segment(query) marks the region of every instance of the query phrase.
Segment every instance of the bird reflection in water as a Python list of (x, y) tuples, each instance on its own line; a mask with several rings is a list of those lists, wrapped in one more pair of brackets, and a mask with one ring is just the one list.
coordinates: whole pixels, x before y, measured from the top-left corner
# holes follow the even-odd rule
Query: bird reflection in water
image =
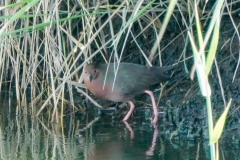
[[(143, 147), (142, 142), (139, 142), (139, 139), (136, 139), (134, 130), (132, 128), (129, 124), (128, 122), (124, 121), (125, 126), (127, 130), (130, 134), (129, 138), (125, 136), (125, 132), (111, 133), (111, 132), (104, 134), (105, 133), (100, 133), (95, 136), (97, 137), (91, 137), (94, 138), (95, 143), (91, 148), (88, 152), (90, 154), (85, 154), (85, 158), (89, 160), (95, 160), (99, 159), (110, 160), (131, 159), (135, 159), (139, 157), (144, 157), (144, 155), (148, 157), (150, 157), (154, 156), (154, 153), (157, 139), (158, 135), (158, 129), (156, 125), (154, 127), (153, 137), (151, 142), (151, 146), (145, 148), (145, 153)], [(99, 122), (100, 118), (96, 118), (92, 121), (82, 129), (78, 131), (81, 132), (90, 128), (94, 128), (94, 124), (99, 125), (95, 122)], [(109, 132), (113, 129), (109, 128)], [(150, 133), (152, 132), (147, 132)]]

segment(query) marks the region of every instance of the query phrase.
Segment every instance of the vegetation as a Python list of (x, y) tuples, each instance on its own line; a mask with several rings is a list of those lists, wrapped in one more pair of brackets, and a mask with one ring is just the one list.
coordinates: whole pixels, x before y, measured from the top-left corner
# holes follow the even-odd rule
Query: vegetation
[[(221, 72), (218, 67), (217, 53), (221, 48), (218, 44), (219, 39), (223, 41), (220, 36), (221, 32), (221, 22), (226, 17), (231, 20), (232, 42), (235, 36), (239, 39), (238, 25), (235, 24), (234, 19), (237, 14), (239, 1), (226, 1), (220, 0), (215, 2), (201, 1), (157, 1), (153, 0), (147, 1), (68, 1), (55, 1), (25, 0), (20, 2), (0, 1), (0, 7), (0, 75), (0, 91), (8, 91), (12, 97), (16, 96), (17, 104), (16, 113), (29, 113), (33, 116), (43, 116), (47, 112), (51, 120), (57, 122), (62, 121), (64, 115), (71, 105), (71, 111), (79, 110), (83, 111), (82, 107), (75, 103), (74, 93), (76, 85), (81, 94), (85, 96), (96, 105), (100, 105), (87, 95), (81, 76), (84, 65), (90, 61), (102, 62), (106, 63), (111, 62), (130, 61), (128, 62), (164, 65), (166, 60), (175, 61), (179, 64), (184, 63), (186, 74), (188, 74), (188, 69), (193, 68), (190, 77), (194, 77), (195, 69), (197, 74), (200, 90), (206, 101), (212, 159), (218, 159), (215, 149), (215, 144), (221, 135), (230, 105), (227, 101), (231, 102), (230, 98), (225, 101), (224, 88), (221, 81)], [(218, 114), (219, 121), (213, 117), (211, 101), (211, 87), (209, 78), (213, 65), (216, 70), (224, 104), (222, 110), (223, 114)], [(177, 42), (183, 42), (175, 55), (168, 53), (169, 46), (173, 46)], [(240, 60), (237, 60), (233, 78), (233, 82), (236, 76)], [(235, 54), (230, 48), (229, 57)], [(165, 37), (170, 41), (164, 41)]]

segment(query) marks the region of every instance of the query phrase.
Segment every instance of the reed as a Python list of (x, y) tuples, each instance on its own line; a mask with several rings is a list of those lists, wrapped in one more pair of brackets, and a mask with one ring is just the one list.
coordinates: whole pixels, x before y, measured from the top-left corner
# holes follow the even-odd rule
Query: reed
[[(192, 58), (194, 63), (191, 76), (196, 70), (201, 93), (206, 99), (206, 106), (208, 114), (208, 125), (212, 155), (212, 159), (218, 159), (215, 150), (215, 145), (221, 134), (215, 135), (222, 131), (230, 104), (227, 105), (227, 101), (224, 96), (224, 88), (221, 82), (221, 75), (218, 69), (218, 62), (216, 58), (221, 31), (221, 20), (225, 15), (229, 16), (232, 21), (232, 27), (236, 32), (238, 38), (240, 37), (232, 14), (236, 13), (235, 6), (238, 1), (228, 2), (221, 0), (215, 2), (199, 1), (157, 1), (153, 0), (147, 1), (142, 0), (138, 1), (115, 1), (111, 3), (107, 1), (69, 1), (51, 0), (47, 1), (39, 0), (25, 0), (20, 2), (12, 3), (5, 1), (0, 1), (0, 26), (0, 91), (7, 86), (8, 92), (14, 94), (17, 102), (16, 109), (17, 113), (31, 113), (32, 116), (43, 116), (45, 112), (51, 110), (51, 120), (57, 122), (61, 123), (65, 113), (71, 105), (72, 112), (76, 111), (79, 107), (75, 105), (75, 86), (79, 87), (81, 94), (87, 95), (81, 78), (83, 66), (93, 59), (99, 62), (112, 62), (129, 61), (134, 62), (145, 61), (150, 65), (157, 61), (161, 66), (163, 63), (163, 59), (167, 59), (166, 51), (169, 46), (174, 46), (175, 41), (180, 37), (183, 39), (182, 50), (174, 57), (180, 62), (184, 62), (185, 69), (187, 75)], [(219, 84), (220, 85), (224, 104), (226, 108), (216, 125), (212, 116), (211, 97), (211, 86), (209, 83), (209, 77), (213, 66), (217, 67)], [(173, 31), (172, 41), (165, 42), (166, 33), (171, 36), (171, 31), (168, 27), (175, 24), (176, 31)], [(189, 47), (193, 51), (192, 55), (187, 53)], [(234, 80), (239, 63), (238, 59), (237, 65), (233, 79)], [(93, 99), (89, 98), (94, 104), (99, 105)], [(144, 44), (138, 40), (143, 39)], [(135, 45), (133, 50), (129, 47)], [(135, 50), (141, 54), (136, 54)]]

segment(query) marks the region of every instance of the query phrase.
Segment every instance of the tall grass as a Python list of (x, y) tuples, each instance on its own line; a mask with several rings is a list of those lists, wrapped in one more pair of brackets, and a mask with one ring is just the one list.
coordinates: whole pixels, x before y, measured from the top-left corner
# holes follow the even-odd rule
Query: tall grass
[[(199, 48), (194, 41), (193, 28), (188, 31), (188, 35), (190, 40), (193, 52), (194, 64), (196, 71), (198, 79), (199, 86), (202, 94), (206, 99), (206, 104), (208, 123), (209, 137), (210, 151), (211, 155), (211, 159), (216, 160), (214, 159), (219, 159), (218, 146), (218, 141), (222, 133), (223, 129), (231, 102), (231, 98), (224, 111), (214, 127), (212, 108), (211, 101), (211, 87), (208, 79), (208, 75), (210, 74), (217, 50), (219, 37), (220, 28), (221, 12), (223, 9), (224, 0), (218, 0), (215, 4), (208, 28), (205, 37), (203, 35), (200, 18), (198, 12), (197, 1), (194, 2), (193, 12), (193, 16), (196, 22), (197, 37), (198, 43)], [(205, 55), (205, 51), (208, 42), (210, 42), (209, 49), (206, 57)], [(211, 34), (212, 36), (211, 41), (210, 38)]]
[[(111, 4), (106, 1), (61, 1), (27, 0), (10, 4), (9, 1), (0, 1), (0, 26), (0, 91), (3, 86), (7, 86), (9, 93), (16, 95), (17, 103), (16, 109), (17, 113), (30, 113), (34, 116), (43, 116), (43, 110), (48, 111), (52, 121), (60, 122), (58, 121), (63, 118), (64, 113), (67, 109), (66, 104), (70, 105), (74, 111), (76, 108), (74, 101), (74, 90), (77, 85), (80, 93), (87, 96), (87, 94), (82, 83), (82, 69), (86, 63), (93, 59), (108, 62), (113, 61), (120, 62), (124, 57), (124, 50), (130, 42), (136, 45), (145, 61), (150, 65), (154, 59), (158, 58), (159, 63), (162, 64), (162, 53), (165, 48), (162, 48), (160, 44), (168, 24), (173, 22), (181, 32), (176, 37), (183, 36), (185, 49), (179, 55), (179, 59), (188, 59), (186, 49), (190, 41), (194, 59), (194, 66), (196, 70), (201, 91), (206, 100), (208, 114), (209, 132), (211, 141), (212, 155), (212, 159), (216, 159), (214, 145), (220, 136), (214, 140), (211, 137), (214, 136), (214, 126), (211, 111), (211, 87), (208, 80), (218, 47), (217, 42), (219, 38), (221, 16), (225, 14), (231, 15), (234, 11), (229, 10), (235, 3), (228, 3), (222, 0), (215, 3), (204, 1), (156, 1), (152, 0), (148, 1), (117, 1)], [(149, 43), (151, 50), (150, 54), (143, 53), (144, 48), (136, 39), (141, 36), (147, 38), (149, 29), (153, 35), (153, 41)], [(142, 30), (136, 35), (132, 32), (135, 25)], [(201, 24), (207, 24), (209, 23), (205, 36)], [(212, 9), (204, 9), (211, 3)], [(224, 13), (224, 9), (227, 5), (228, 12)], [(92, 99), (88, 97), (96, 105), (100, 105)], [(224, 119), (219, 127), (222, 128), (225, 120)], [(206, 59), (205, 52), (209, 48), (209, 50)], [(238, 34), (238, 32), (235, 24), (235, 29)], [(127, 41), (132, 38), (131, 42)]]

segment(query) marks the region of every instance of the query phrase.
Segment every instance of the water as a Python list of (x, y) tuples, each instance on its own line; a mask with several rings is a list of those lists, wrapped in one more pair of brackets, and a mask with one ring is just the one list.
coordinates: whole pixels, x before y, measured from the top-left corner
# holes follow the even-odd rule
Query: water
[[(93, 117), (91, 113), (87, 113), (84, 115), (69, 114), (64, 116), (63, 123), (60, 118), (58, 123), (51, 123), (51, 118), (45, 115), (37, 117), (32, 117), (28, 114), (21, 113), (16, 116), (15, 107), (9, 108), (8, 100), (1, 103), (0, 122), (0, 159), (4, 160), (9, 159), (35, 159), (39, 160), (52, 159), (87, 160), (142, 160), (146, 159), (151, 160), (202, 160), (209, 159), (209, 151), (208, 142), (201, 139), (201, 137), (190, 141), (185, 134), (171, 137), (171, 133), (175, 129), (171, 126), (166, 126), (160, 121), (155, 127), (146, 121), (130, 119), (129, 123), (123, 123), (119, 118), (113, 119), (107, 115), (100, 117)], [(239, 159), (239, 144), (229, 142), (221, 142), (219, 151), (221, 159)]]
[(107, 118), (97, 118), (84, 122), (72, 115), (65, 116), (65, 120), (62, 128), (61, 124), (50, 123), (41, 117), (40, 119), (36, 118), (31, 118), (29, 115), (19, 116), (12, 118), (1, 115), (0, 146), (0, 155), (1, 159), (75, 159), (98, 160), (112, 160), (155, 159), (196, 159), (196, 157), (206, 158), (203, 148), (201, 143), (185, 141), (180, 143), (180, 140), (173, 140), (172, 142), (163, 134), (161, 134), (160, 128), (155, 128), (148, 124), (144, 125), (140, 123), (130, 124), (118, 121), (114, 122)]

